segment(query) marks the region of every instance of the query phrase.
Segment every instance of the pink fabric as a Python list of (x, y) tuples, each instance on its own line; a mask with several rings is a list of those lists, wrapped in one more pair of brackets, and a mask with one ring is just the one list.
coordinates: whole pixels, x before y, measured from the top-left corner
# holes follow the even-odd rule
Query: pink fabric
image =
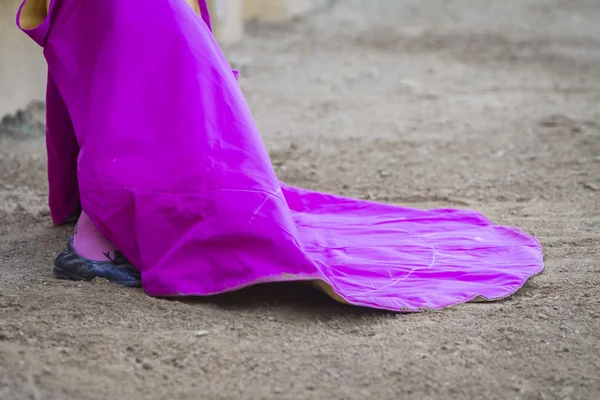
[(198, 3), (199, 3), (201, 16), (208, 28), (208, 29), (212, 31), (212, 26), (208, 8), (206, 1), (207, 0), (199, 0)]
[(232, 71), (204, 21), (183, 1), (143, 0), (108, 0), (102, 1), (56, 0), (47, 22), (27, 33), (43, 47), (49, 68), (48, 141), (51, 207), (54, 223), (61, 223), (81, 205), (100, 231), (141, 271), (144, 289), (152, 296), (212, 295), (263, 282), (317, 280), (325, 281), (349, 304), (403, 311), (445, 307), (481, 297), (495, 300), (512, 294), (543, 267), (541, 246), (534, 238), (514, 228), (495, 226), (478, 212), (446, 209), (425, 211), (344, 198), (287, 186), (277, 180), (256, 126)]
[(109, 261), (111, 257), (114, 258), (115, 248), (97, 229), (94, 224), (84, 211), (82, 213), (76, 226), (73, 241), (74, 250), (80, 255), (91, 260), (100, 261)]

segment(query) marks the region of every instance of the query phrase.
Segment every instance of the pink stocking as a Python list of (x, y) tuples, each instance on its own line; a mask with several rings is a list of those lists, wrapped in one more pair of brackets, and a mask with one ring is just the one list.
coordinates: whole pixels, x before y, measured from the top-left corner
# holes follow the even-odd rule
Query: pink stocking
[(100, 233), (85, 212), (82, 212), (75, 229), (73, 244), (75, 251), (81, 256), (96, 261), (108, 261), (109, 257), (106, 255), (114, 256), (115, 247)]

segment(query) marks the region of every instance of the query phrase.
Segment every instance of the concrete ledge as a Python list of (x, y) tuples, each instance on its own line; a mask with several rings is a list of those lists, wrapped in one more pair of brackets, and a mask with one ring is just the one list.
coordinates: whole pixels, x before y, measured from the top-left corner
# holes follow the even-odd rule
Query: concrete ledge
[(244, 32), (244, 21), (255, 20), (266, 22), (275, 22), (284, 21), (297, 16), (308, 12), (318, 5), (322, 4), (325, 0), (208, 0), (208, 5), (212, 16), (214, 33), (219, 43), (225, 45), (234, 43), (242, 39)]
[(269, 21), (272, 22), (286, 20), (305, 13), (309, 11), (313, 8), (313, 0), (244, 0), (244, 19), (249, 20)]
[(215, 37), (220, 44), (225, 45), (231, 44), (241, 40), (244, 34), (244, 0), (209, 0), (207, 1), (211, 16), (213, 30)]

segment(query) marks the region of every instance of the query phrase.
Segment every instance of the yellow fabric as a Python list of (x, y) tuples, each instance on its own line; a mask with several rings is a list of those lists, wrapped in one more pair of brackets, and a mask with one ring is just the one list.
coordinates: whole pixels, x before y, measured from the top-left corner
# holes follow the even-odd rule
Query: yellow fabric
[(47, 15), (47, 11), (51, 0), (26, 0), (22, 8), (19, 19), (20, 25), (22, 28), (27, 30), (35, 28), (42, 24), (45, 19)]
[(201, 15), (201, 10), (200, 12), (199, 4), (197, 0), (185, 0), (196, 12), (199, 15)]
[(335, 300), (339, 302), (344, 304), (348, 304), (345, 300), (334, 291), (332, 287), (323, 281), (319, 280), (315, 280), (317, 281), (311, 281), (309, 284), (315, 288), (326, 294)]

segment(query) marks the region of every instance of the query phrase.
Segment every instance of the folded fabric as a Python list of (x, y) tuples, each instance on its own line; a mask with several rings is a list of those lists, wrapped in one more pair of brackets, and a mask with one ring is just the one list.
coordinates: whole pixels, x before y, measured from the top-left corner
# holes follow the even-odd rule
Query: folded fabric
[(213, 36), (204, 0), (194, 7), (183, 0), (114, 0), (94, 1), (64, 0), (51, 2), (49, 12), (35, 5), (45, 0), (28, 0), (22, 5), (17, 18), (18, 25), (43, 48), (49, 69), (47, 95), (47, 139), (51, 213), (55, 224), (62, 224), (81, 206), (101, 232), (141, 271), (143, 287), (152, 296), (209, 296), (264, 282), (310, 281), (340, 301), (355, 305), (399, 311), (412, 311), (449, 306), (479, 298), (491, 300), (503, 298), (517, 291), (529, 277), (543, 270), (542, 248), (536, 239), (514, 228), (496, 226), (476, 212), (456, 210), (419, 210), (346, 198), (287, 186), (278, 181), (254, 121), (234, 75)]

